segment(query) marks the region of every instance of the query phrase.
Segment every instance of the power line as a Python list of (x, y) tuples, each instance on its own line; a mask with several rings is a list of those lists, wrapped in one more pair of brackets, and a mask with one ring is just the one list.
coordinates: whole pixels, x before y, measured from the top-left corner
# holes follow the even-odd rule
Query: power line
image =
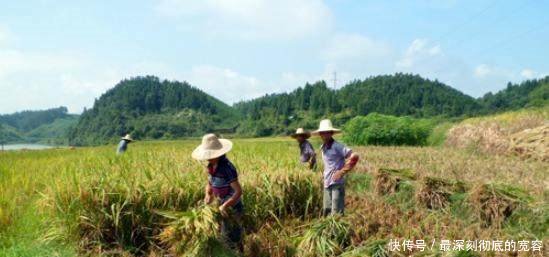
[(484, 8), (477, 12), (471, 15), (467, 19), (460, 23), (459, 24), (458, 26), (454, 26), (454, 28), (450, 30), (449, 30), (435, 41), (440, 43), (444, 39), (448, 36), (452, 34), (453, 32), (457, 31), (462, 27), (469, 24), (470, 23), (495, 6), (498, 1), (499, 0), (495, 0), (488, 5)]
[(337, 88), (337, 72), (334, 71), (333, 74), (333, 89), (336, 90)]
[[(475, 55), (478, 58), (484, 56), (488, 53), (503, 46), (507, 46), (514, 41), (526, 35), (544, 27), (549, 24), (549, 19), (548, 21), (543, 22), (538, 26), (528, 29), (529, 30), (519, 32), (512, 35), (491, 45), (488, 47), (484, 48)], [(515, 9), (515, 14), (519, 12), (516, 10), (523, 10), (526, 4), (522, 4), (519, 8)], [(444, 67), (441, 67), (433, 72), (433, 75), (445, 69)], [(459, 45), (468, 40), (464, 39), (464, 40), (459, 41)], [(509, 15), (505, 15), (502, 17), (509, 17)], [(490, 8), (486, 8), (482, 11), (489, 9)], [(500, 18), (496, 20), (501, 20)], [(429, 59), (432, 61), (434, 59)]]
[(506, 45), (522, 37), (535, 31), (543, 28), (547, 25), (549, 25), (549, 19), (544, 22), (539, 25), (539, 26), (531, 28), (531, 29), (512, 35), (503, 40), (501, 40), (492, 45), (488, 47), (483, 49), (477, 56), (478, 57), (484, 56), (488, 51), (489, 50), (493, 50)]
[[(513, 17), (515, 17), (529, 6), (533, 4), (535, 2), (531, 1), (523, 1), (523, 4), (513, 10), (512, 15)], [(475, 34), (465, 37), (458, 41), (457, 42), (453, 47), (460, 47), (462, 46), (464, 42), (470, 41), (475, 38), (477, 38), (482, 35), (484, 35), (481, 33), (475, 33)], [(501, 21), (505, 20), (509, 21), (510, 19), (509, 18), (511, 15), (500, 15), (490, 22), (494, 27), (498, 22), (501, 26)]]

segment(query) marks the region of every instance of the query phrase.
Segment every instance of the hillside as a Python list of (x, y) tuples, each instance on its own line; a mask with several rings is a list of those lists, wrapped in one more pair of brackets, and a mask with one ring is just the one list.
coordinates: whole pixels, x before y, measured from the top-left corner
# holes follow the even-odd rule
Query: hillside
[(515, 84), (509, 83), (506, 89), (476, 99), (440, 82), (428, 80), (416, 75), (398, 73), (393, 75), (382, 75), (354, 81), (337, 90), (331, 88), (323, 81), (305, 85), (287, 93), (269, 94), (252, 100), (240, 102), (230, 106), (184, 82), (160, 80), (154, 76), (140, 77), (123, 80), (95, 101), (93, 108), (84, 111), (81, 117), (68, 114), (65, 106), (43, 111), (28, 111), (7, 115), (0, 115), (0, 124), (5, 124), (0, 139), (6, 142), (27, 142), (68, 143), (76, 145), (90, 145), (114, 142), (120, 136), (128, 132), (138, 139), (169, 139), (198, 136), (207, 132), (245, 136), (287, 135), (297, 127), (316, 128), (319, 119), (326, 117), (331, 118), (336, 126), (341, 126), (353, 117), (375, 113), (398, 116), (409, 116), (419, 118), (436, 118), (436, 120), (461, 119), (472, 116), (485, 115), (529, 107), (541, 107), (549, 104), (549, 77), (538, 80), (530, 80)]
[(81, 145), (100, 144), (114, 141), (119, 137), (130, 132), (135, 139), (168, 139), (182, 137), (199, 136), (206, 132), (218, 129), (225, 129), (234, 127), (238, 121), (238, 116), (231, 107), (185, 82), (169, 81), (160, 81), (157, 77), (151, 76), (137, 77), (121, 81), (113, 88), (109, 90), (95, 101), (93, 108), (84, 111), (78, 123), (69, 135), (69, 141), (71, 145)]
[(66, 144), (66, 138), (69, 130), (78, 120), (78, 115), (68, 114), (67, 107), (60, 107), (45, 110), (17, 112), (12, 114), (0, 115), (0, 141), (7, 143), (22, 142), (31, 143)]
[(364, 80), (357, 80), (350, 83), (338, 90), (329, 89), (324, 81), (313, 84), (308, 84), (289, 93), (267, 95), (253, 100), (238, 103), (234, 106), (246, 119), (240, 129), (240, 133), (258, 136), (263, 136), (273, 134), (283, 134), (298, 126), (313, 128), (320, 117), (331, 117), (337, 125), (341, 125), (349, 119), (357, 115), (365, 115), (372, 112), (401, 116), (429, 117), (438, 116), (454, 117), (464, 115), (473, 115), (478, 112), (480, 105), (475, 99), (437, 81), (432, 81), (415, 75), (396, 73), (398, 74), (371, 77)]
[(539, 107), (549, 105), (549, 76), (538, 80), (537, 79), (524, 81), (519, 84), (508, 83), (506, 88), (496, 93), (488, 93), (478, 100), (483, 107), (484, 113), (489, 113), (512, 110), (517, 110), (526, 107)]

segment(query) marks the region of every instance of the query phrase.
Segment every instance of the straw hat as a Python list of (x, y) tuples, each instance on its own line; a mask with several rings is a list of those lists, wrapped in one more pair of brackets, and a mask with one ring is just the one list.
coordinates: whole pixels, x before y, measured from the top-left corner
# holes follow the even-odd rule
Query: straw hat
[(121, 138), (122, 140), (133, 141), (133, 140), (130, 135), (131, 134), (126, 134), (125, 136)]
[(342, 131), (339, 129), (337, 129), (333, 127), (332, 122), (328, 119), (323, 119), (325, 120), (321, 120), (319, 126), (318, 130), (314, 131), (313, 134), (318, 134), (321, 132), (328, 132), (339, 133)]
[(216, 158), (221, 156), (226, 153), (230, 151), (232, 147), (232, 142), (226, 139), (220, 139), (214, 134), (205, 134), (202, 139), (202, 143), (197, 147), (195, 149), (192, 153), (193, 158), (201, 161)]
[(296, 138), (297, 136), (302, 135), (306, 137), (304, 138), (309, 138), (311, 136), (310, 132), (306, 131), (302, 128), (298, 128), (295, 133), (291, 135), (292, 138)]

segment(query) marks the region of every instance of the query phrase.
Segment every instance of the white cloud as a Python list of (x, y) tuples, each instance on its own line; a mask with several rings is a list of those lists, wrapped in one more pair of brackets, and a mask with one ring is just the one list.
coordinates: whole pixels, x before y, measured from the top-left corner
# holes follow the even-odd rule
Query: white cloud
[(424, 39), (415, 39), (407, 49), (401, 59), (396, 62), (396, 67), (405, 69), (410, 68), (419, 63), (431, 62), (435, 62), (440, 61), (440, 58), (444, 56), (440, 45), (432, 45), (428, 40)]
[(187, 29), (197, 29), (212, 36), (227, 36), (233, 38), (237, 37), (247, 39), (285, 39), (304, 38), (330, 30), (333, 18), (330, 9), (320, 0), (303, 0), (299, 1), (285, 0), (206, 0), (202, 1), (186, 0), (161, 0), (158, 4), (156, 9), (159, 14), (163, 16), (180, 20), (179, 24)]
[(270, 91), (270, 87), (267, 86), (255, 77), (241, 74), (235, 70), (209, 65), (201, 65), (192, 67), (190, 71), (184, 72), (180, 80), (186, 80), (192, 85), (199, 88), (205, 92), (229, 104), (235, 102), (260, 96)]
[(392, 52), (391, 47), (386, 43), (375, 41), (374, 40), (359, 34), (337, 34), (328, 42), (327, 46), (323, 52), (325, 58), (331, 61), (352, 60), (356, 60), (356, 59), (364, 61), (375, 60), (389, 56)]
[[(487, 79), (495, 79), (511, 81), (519, 80), (522, 78), (519, 76), (524, 76), (525, 71), (520, 72), (514, 71), (511, 69), (506, 68), (493, 65), (480, 64), (475, 67), (474, 72), (474, 77), (484, 80)], [(529, 75), (530, 70), (526, 70), (526, 75)]]
[(377, 40), (362, 34), (350, 33), (334, 33), (326, 42), (324, 46), (321, 50), (321, 57), (324, 62), (324, 69), (313, 75), (309, 75), (313, 80), (308, 81), (325, 80), (329, 85), (333, 85), (334, 72), (337, 72), (337, 87), (341, 87), (350, 81), (356, 79), (361, 79), (373, 75), (392, 73), (394, 70), (394, 63), (397, 57), (396, 53), (391, 45), (383, 41)]
[(493, 71), (492, 68), (485, 64), (481, 64), (477, 66), (474, 71), (474, 75), (478, 78), (483, 78), (489, 75), (494, 72)]
[(7, 49), (6, 50), (0, 49), (0, 77), (9, 76), (7, 75), (23, 72), (45, 72), (69, 70), (77, 67), (80, 62), (77, 57), (66, 53), (57, 53), (53, 54), (30, 52), (25, 52), (17, 50)]
[(520, 74), (525, 78), (530, 79), (534, 78), (536, 74), (536, 72), (530, 69), (523, 69)]

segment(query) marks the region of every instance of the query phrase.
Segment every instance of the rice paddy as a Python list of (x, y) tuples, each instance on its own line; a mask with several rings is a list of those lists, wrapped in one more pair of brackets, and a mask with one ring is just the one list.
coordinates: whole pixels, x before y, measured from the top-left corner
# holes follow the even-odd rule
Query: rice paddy
[[(344, 217), (321, 217), (321, 172), (312, 172), (298, 162), (298, 147), (294, 141), (284, 138), (264, 139), (234, 139), (234, 149), (227, 155), (238, 169), (244, 195), (245, 215), (242, 222), (246, 232), (244, 256), (485, 256), (547, 256), (549, 221), (549, 186), (547, 178), (549, 163), (540, 159), (527, 159), (512, 155), (494, 155), (467, 149), (443, 147), (352, 147), (362, 159), (348, 178), (346, 212)], [(190, 158), (190, 153), (199, 140), (140, 142), (132, 145), (124, 156), (115, 156), (113, 146), (0, 153), (0, 256), (237, 256), (220, 243), (217, 224), (218, 217), (217, 209), (202, 204), (206, 179), (202, 164)], [(430, 247), (433, 240), (535, 240), (542, 241), (542, 251), (515, 252), (441, 250), (437, 245)], [(392, 240), (423, 240), (428, 243), (425, 250), (391, 251), (389, 244)], [(318, 151), (319, 142), (314, 140), (313, 144)]]

